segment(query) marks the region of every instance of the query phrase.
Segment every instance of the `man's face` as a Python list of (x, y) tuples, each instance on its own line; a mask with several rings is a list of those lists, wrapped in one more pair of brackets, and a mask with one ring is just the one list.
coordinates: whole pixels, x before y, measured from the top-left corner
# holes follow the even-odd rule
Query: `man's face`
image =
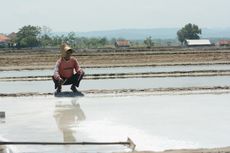
[(68, 52), (67, 50), (64, 58), (66, 59), (70, 59), (70, 57), (72, 54), (72, 50), (68, 50)]

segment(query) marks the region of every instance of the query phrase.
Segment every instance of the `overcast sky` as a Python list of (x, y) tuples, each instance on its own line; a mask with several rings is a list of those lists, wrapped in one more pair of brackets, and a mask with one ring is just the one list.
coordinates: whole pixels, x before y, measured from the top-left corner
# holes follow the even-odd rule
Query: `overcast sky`
[(220, 27), (223, 28), (230, 27), (230, 21), (229, 17), (230, 11), (229, 7), (230, 5), (230, 0), (0, 0), (0, 33), (5, 33), (16, 32), (25, 25), (47, 26), (51, 28), (53, 32), (68, 32), (72, 31), (79, 32), (105, 30), (137, 28), (139, 29), (146, 28), (183, 27), (185, 24), (190, 23), (196, 24), (201, 28), (205, 27), (210, 28)]

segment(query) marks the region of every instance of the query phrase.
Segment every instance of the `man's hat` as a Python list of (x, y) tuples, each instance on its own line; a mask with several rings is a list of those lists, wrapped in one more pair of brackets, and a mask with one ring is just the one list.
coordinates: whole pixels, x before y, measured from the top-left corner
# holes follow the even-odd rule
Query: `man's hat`
[(61, 43), (60, 49), (62, 58), (63, 57), (64, 57), (67, 51), (71, 51), (74, 52), (74, 51), (70, 46), (65, 43), (63, 43), (62, 45)]

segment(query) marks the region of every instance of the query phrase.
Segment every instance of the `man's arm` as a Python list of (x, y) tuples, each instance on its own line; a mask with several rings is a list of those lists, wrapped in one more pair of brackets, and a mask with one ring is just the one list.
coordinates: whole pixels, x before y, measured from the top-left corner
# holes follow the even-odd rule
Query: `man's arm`
[(77, 60), (77, 59), (74, 58), (75, 62), (75, 66), (74, 67), (76, 72), (79, 76), (79, 79), (82, 78), (83, 74), (84, 76), (84, 71), (81, 69)]
[(74, 62), (74, 68), (76, 73), (80, 73), (81, 69), (78, 62), (76, 58), (73, 58)]
[(54, 70), (54, 74), (53, 75), (56, 81), (57, 80), (61, 80), (61, 78), (59, 72), (59, 68), (61, 61), (62, 60), (58, 60), (55, 65)]

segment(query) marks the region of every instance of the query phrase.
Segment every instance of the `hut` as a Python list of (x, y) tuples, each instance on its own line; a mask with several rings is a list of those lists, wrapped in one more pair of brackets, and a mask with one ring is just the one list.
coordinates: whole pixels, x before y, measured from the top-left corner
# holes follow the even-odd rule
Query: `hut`
[(10, 37), (9, 39), (6, 35), (0, 34), (0, 45), (3, 46), (7, 45), (10, 39)]
[(230, 46), (230, 40), (220, 40), (218, 43), (219, 46)]
[(130, 44), (128, 40), (117, 40), (115, 43), (115, 47), (118, 48), (126, 48), (130, 47)]
[(185, 41), (185, 45), (189, 47), (193, 47), (208, 46), (212, 46), (211, 42), (209, 41), (211, 40), (205, 39), (186, 39)]

